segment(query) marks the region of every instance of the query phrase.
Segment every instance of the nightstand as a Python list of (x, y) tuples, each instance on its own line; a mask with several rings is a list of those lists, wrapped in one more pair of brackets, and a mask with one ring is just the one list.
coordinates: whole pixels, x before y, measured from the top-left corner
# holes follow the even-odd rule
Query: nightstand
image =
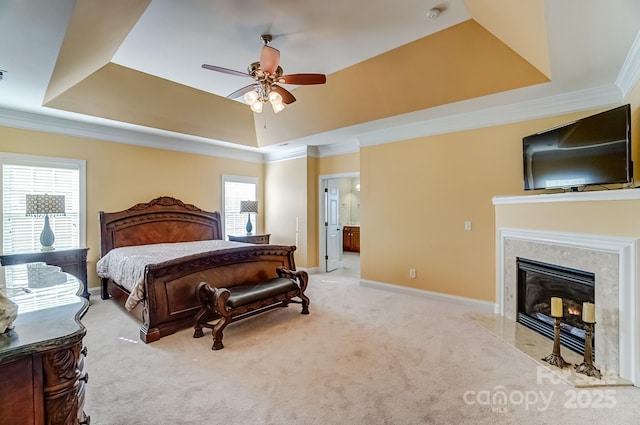
[(229, 241), (242, 242), (246, 243), (259, 244), (269, 244), (270, 234), (263, 234), (261, 235), (238, 235), (234, 236), (232, 235), (228, 235)]
[(47, 264), (60, 267), (62, 271), (71, 274), (79, 279), (83, 285), (83, 292), (81, 295), (88, 300), (91, 297), (88, 291), (87, 270), (87, 265), (86, 261), (88, 248), (77, 248), (75, 249), (58, 249), (50, 251), (43, 251), (24, 253), (16, 253), (0, 255), (0, 265), (4, 266), (29, 263), (34, 262), (43, 262)]

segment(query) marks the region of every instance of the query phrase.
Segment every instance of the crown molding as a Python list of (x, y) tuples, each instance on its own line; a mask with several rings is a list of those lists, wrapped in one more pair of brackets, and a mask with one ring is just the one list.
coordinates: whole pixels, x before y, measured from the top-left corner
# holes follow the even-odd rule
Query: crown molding
[(328, 145), (318, 146), (318, 157), (327, 157), (346, 154), (355, 153), (359, 152), (360, 148), (359, 140), (355, 139), (350, 139), (348, 140)]
[(640, 79), (640, 31), (636, 37), (621, 69), (616, 80), (616, 84), (621, 90), (625, 99), (627, 98), (632, 89), (633, 89)]
[[(594, 88), (514, 102), (500, 102), (501, 98), (509, 96), (510, 93), (486, 96), (472, 101), (461, 102), (431, 109), (432, 114), (437, 116), (412, 123), (398, 126), (391, 126), (359, 136), (360, 146), (368, 146), (421, 137), (467, 130), (540, 118), (567, 113), (619, 104), (623, 102), (622, 92), (617, 85), (612, 84)], [(484, 100), (489, 105), (499, 103), (495, 106), (479, 107), (473, 110), (465, 105), (481, 104)]]
[(265, 163), (271, 163), (302, 158), (309, 156), (307, 146), (298, 146), (286, 150), (270, 152), (264, 154), (263, 157)]
[(269, 152), (264, 155), (265, 163), (269, 163), (306, 157), (319, 158), (359, 152), (359, 142), (355, 139), (351, 138), (346, 141), (325, 145), (318, 145), (300, 146), (283, 151), (275, 152)]
[(307, 149), (307, 155), (310, 157), (316, 158), (320, 158), (321, 156), (321, 150), (322, 146), (308, 146)]
[(0, 107), (0, 126), (4, 126), (44, 132), (90, 138), (107, 141), (196, 154), (260, 163), (264, 161), (263, 154), (240, 149), (238, 145), (191, 136), (179, 135), (161, 130), (151, 129), (142, 130), (137, 128), (133, 129), (119, 128), (106, 125), (85, 122), (42, 114), (8, 109)]

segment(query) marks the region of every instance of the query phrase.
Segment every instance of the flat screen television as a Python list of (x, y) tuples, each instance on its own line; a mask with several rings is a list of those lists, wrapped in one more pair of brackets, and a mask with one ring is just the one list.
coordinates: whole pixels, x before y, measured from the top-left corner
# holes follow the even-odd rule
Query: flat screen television
[(633, 166), (631, 156), (631, 133), (630, 104), (616, 108), (528, 136), (523, 138), (523, 158), (524, 190), (562, 188), (577, 191), (579, 187), (633, 182)]

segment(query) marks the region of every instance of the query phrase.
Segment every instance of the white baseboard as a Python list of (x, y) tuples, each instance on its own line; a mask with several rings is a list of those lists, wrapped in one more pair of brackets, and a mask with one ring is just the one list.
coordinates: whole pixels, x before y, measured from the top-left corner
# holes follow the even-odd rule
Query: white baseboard
[(425, 290), (401, 286), (385, 283), (362, 279), (360, 281), (360, 285), (366, 287), (400, 293), (407, 295), (419, 296), (430, 299), (464, 305), (468, 306), (483, 312), (493, 314), (496, 310), (496, 304), (494, 303), (469, 298), (446, 294)]
[(307, 272), (309, 274), (321, 273), (321, 271), (319, 267), (309, 267), (311, 268), (303, 267), (299, 267), (296, 269), (301, 270), (303, 270)]

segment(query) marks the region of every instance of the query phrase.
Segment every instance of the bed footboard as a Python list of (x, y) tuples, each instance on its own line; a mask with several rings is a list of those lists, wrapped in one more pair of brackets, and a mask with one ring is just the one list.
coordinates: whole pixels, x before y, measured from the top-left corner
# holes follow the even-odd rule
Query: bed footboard
[[(136, 307), (140, 311), (136, 315), (142, 319), (140, 334), (141, 341), (148, 343), (185, 328), (193, 327), (195, 317), (201, 306), (197, 293), (197, 287), (201, 281), (214, 282), (220, 287), (231, 286), (237, 282), (255, 283), (278, 277), (276, 269), (281, 268), (295, 270), (294, 254), (295, 246), (266, 245), (253, 245), (200, 254), (159, 264), (147, 266), (145, 273), (145, 287), (146, 299)], [(108, 293), (119, 299), (126, 291), (111, 282), (108, 286)]]

